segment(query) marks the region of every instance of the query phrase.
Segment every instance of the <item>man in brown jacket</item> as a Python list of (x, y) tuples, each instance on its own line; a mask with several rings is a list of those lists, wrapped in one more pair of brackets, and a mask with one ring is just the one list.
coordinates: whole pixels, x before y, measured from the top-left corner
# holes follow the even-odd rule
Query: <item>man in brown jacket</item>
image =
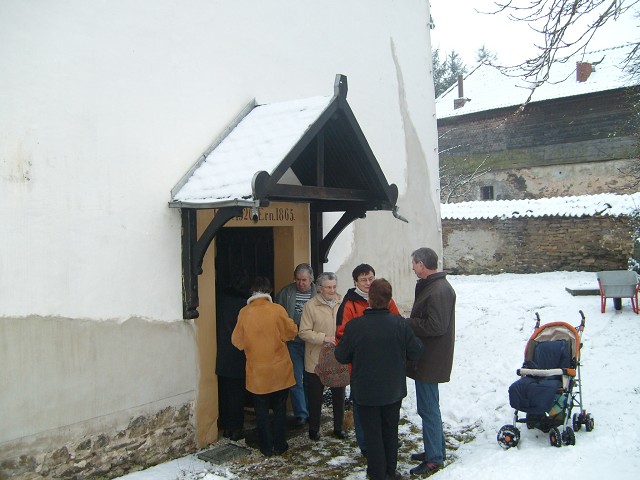
[[(289, 389), (295, 382), (293, 367), (286, 344), (296, 336), (298, 329), (283, 307), (272, 302), (270, 281), (264, 277), (256, 277), (252, 283), (251, 289), (252, 295), (247, 301), (247, 305), (240, 310), (237, 324), (231, 336), (231, 343), (246, 354), (246, 389), (253, 394), (260, 450), (266, 456), (283, 454), (288, 448), (286, 440), (286, 402)], [(269, 408), (273, 408), (274, 416), (272, 427), (269, 417)]]
[(423, 439), (425, 451), (411, 455), (412, 459), (422, 462), (409, 472), (413, 475), (422, 475), (442, 468), (446, 456), (444, 435), (439, 404), (438, 384), (449, 382), (452, 368), (455, 338), (455, 311), (456, 293), (447, 280), (445, 272), (437, 272), (438, 256), (431, 248), (420, 248), (412, 253), (412, 269), (419, 278), (416, 286), (414, 304), (408, 321), (416, 336), (423, 342), (424, 348), (423, 353), (417, 361), (407, 363), (407, 375), (415, 380), (417, 408), (423, 424)]

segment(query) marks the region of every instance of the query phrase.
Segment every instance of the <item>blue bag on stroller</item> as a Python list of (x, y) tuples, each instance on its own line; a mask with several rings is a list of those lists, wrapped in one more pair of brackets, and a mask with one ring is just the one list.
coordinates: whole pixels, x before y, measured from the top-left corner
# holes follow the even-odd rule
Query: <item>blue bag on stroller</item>
[[(510, 405), (517, 410), (531, 414), (543, 415), (551, 409), (558, 390), (562, 385), (562, 376), (541, 377), (533, 376), (524, 376), (509, 387), (509, 395)], [(535, 348), (533, 360), (525, 361), (523, 367), (530, 369), (540, 369), (569, 368), (569, 362), (570, 358), (568, 342), (563, 339), (540, 343)]]

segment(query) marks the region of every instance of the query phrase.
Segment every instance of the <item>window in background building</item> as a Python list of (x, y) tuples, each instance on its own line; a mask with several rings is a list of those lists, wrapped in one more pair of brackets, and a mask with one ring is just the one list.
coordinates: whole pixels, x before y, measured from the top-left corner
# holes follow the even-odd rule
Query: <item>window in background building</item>
[(494, 198), (494, 193), (493, 186), (483, 186), (485, 187), (480, 187), (481, 200), (493, 200)]

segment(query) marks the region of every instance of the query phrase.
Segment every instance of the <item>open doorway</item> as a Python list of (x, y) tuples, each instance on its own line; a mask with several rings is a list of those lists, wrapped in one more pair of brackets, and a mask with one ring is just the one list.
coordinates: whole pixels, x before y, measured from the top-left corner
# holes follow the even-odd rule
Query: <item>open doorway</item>
[[(277, 292), (292, 281), (292, 274), (296, 264), (310, 261), (310, 222), (309, 207), (307, 203), (283, 204), (274, 202), (268, 207), (260, 208), (260, 224), (254, 223), (249, 213), (233, 217), (224, 226), (215, 229), (211, 245), (203, 257), (202, 272), (197, 274), (197, 286), (187, 280), (197, 265), (193, 256), (183, 255), (185, 311), (193, 307), (198, 316), (194, 319), (197, 331), (196, 340), (198, 352), (199, 379), (196, 405), (197, 421), (197, 445), (203, 446), (222, 440), (224, 436), (218, 427), (219, 411), (219, 396), (217, 368), (219, 364), (216, 331), (220, 324), (216, 294), (229, 287), (230, 272), (234, 271), (233, 265), (238, 265), (246, 270), (249, 275), (255, 272), (265, 274), (270, 277), (273, 270), (274, 291)], [(198, 235), (202, 245), (206, 240), (207, 226), (211, 226), (218, 212), (214, 209), (201, 209), (196, 211), (197, 225), (192, 225), (184, 218), (185, 223), (183, 231)], [(195, 296), (189, 294), (197, 287)], [(194, 232), (192, 226), (201, 226)], [(217, 275), (216, 269), (223, 272)], [(190, 237), (183, 240), (188, 243)]]
[(236, 323), (239, 310), (246, 305), (251, 280), (256, 276), (268, 277), (273, 285), (274, 279), (274, 233), (272, 227), (227, 227), (220, 229), (216, 236), (216, 326), (217, 340), (216, 371), (218, 378), (218, 395), (219, 417), (218, 426), (222, 436), (235, 440), (245, 437), (248, 445), (254, 443), (256, 425), (251, 394), (246, 391), (244, 373), (244, 354), (231, 345), (231, 335)]

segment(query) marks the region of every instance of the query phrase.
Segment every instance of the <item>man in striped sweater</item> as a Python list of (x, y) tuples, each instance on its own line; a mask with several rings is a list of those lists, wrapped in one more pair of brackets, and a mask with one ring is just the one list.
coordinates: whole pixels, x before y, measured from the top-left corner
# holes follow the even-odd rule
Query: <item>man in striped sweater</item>
[[(289, 315), (299, 328), (303, 308), (306, 302), (318, 293), (313, 282), (313, 269), (308, 263), (301, 263), (294, 269), (294, 282), (284, 287), (278, 294), (276, 299), (277, 303), (283, 306)], [(290, 388), (290, 396), (297, 426), (302, 426), (308, 423), (308, 401), (303, 382), (304, 374), (304, 366), (305, 344), (297, 335), (294, 340), (287, 343), (293, 365), (296, 384)]]

